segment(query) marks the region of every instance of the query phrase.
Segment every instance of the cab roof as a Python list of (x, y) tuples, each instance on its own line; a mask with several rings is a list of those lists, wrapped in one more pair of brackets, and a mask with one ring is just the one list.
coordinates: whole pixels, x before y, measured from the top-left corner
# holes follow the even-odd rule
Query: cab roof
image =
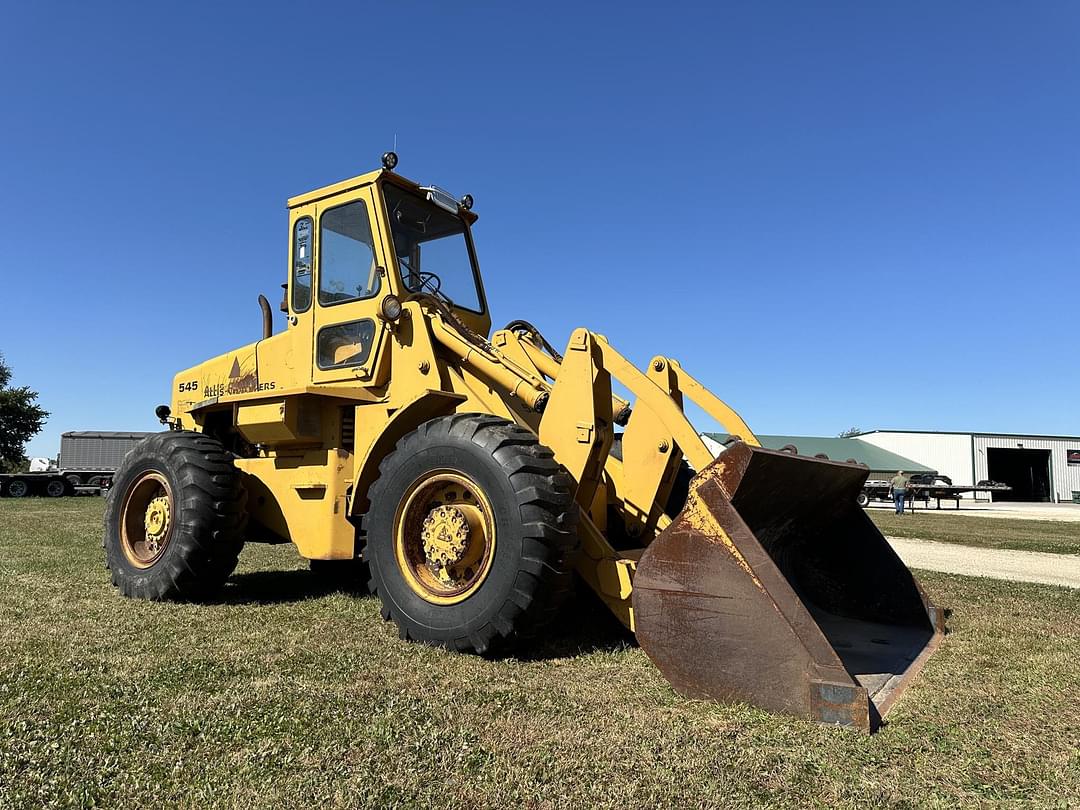
[(357, 176), (292, 197), (286, 201), (289, 209), (310, 203), (372, 183), (382, 175), (390, 173), (382, 169)]
[[(287, 205), (289, 209), (315, 202), (330, 197), (373, 183), (380, 179), (387, 179), (418, 194), (423, 194), (419, 184), (393, 172), (384, 169), (380, 169), (331, 184), (287, 199)], [(469, 224), (474, 223), (478, 217), (474, 212), (464, 210), (459, 212)]]

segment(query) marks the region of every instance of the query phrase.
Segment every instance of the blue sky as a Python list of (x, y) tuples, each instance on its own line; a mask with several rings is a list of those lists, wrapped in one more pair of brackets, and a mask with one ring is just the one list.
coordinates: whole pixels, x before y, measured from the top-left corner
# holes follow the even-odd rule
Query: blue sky
[(286, 267), (286, 197), (371, 169), (397, 138), (401, 174), (476, 198), (476, 238), (495, 324), (526, 317), (562, 345), (574, 326), (591, 326), (642, 365), (656, 352), (675, 356), (764, 433), (834, 435), (849, 426), (1080, 434), (1077, 320), (1080, 229), (1080, 4), (1073, 3), (591, 4), (90, 4), (8, 3), (0, 51), (0, 229), (6, 302), (0, 344), (18, 383), (34, 386), (52, 417), (29, 453), (53, 456), (66, 429), (155, 429), (153, 406), (167, 400), (174, 371), (258, 337), (258, 293), (278, 302)]

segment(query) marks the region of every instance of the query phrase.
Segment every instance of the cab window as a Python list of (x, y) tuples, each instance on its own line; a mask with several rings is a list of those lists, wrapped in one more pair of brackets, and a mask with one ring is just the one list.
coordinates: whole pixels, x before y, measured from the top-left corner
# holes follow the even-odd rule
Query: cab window
[(329, 369), (357, 365), (366, 361), (371, 351), (375, 332), (375, 325), (372, 320), (368, 319), (326, 327), (320, 330), (317, 342), (317, 361), (320, 369)]
[(390, 183), (385, 183), (383, 188), (398, 267), (405, 288), (411, 292), (430, 292), (457, 307), (479, 313), (484, 310), (475, 258), (465, 234), (466, 226), (462, 219), (427, 200)]
[(320, 219), (320, 255), (319, 304), (325, 306), (371, 297), (378, 291), (380, 274), (374, 255), (372, 238), (367, 208), (362, 200), (357, 200), (324, 212)]
[(312, 288), (312, 238), (313, 232), (312, 219), (308, 217), (302, 217), (296, 221), (294, 226), (292, 259), (293, 263), (292, 272), (292, 310), (297, 313), (305, 312), (310, 307)]

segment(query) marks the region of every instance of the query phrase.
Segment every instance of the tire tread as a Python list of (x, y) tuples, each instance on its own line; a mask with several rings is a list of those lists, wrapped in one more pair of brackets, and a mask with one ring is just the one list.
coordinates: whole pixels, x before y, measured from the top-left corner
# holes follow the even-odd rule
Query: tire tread
[(571, 479), (533, 432), (498, 416), (469, 413), (459, 413), (430, 420), (402, 438), (379, 465), (380, 475), (370, 489), (369, 498), (372, 504), (395, 499), (394, 493), (385, 491), (388, 473), (425, 446), (441, 439), (465, 439), (487, 453), (503, 471), (514, 492), (523, 534), (521, 556), (514, 586), (484, 624), (462, 635), (462, 629), (437, 635), (411, 621), (385, 593), (377, 563), (365, 548), (364, 556), (371, 568), (370, 590), (381, 598), (383, 619), (397, 623), (401, 637), (424, 641), (453, 650), (468, 650), (483, 654), (507, 649), (543, 633), (573, 589), (573, 579), (567, 567), (570, 556), (578, 550), (579, 542), (575, 529), (578, 517)]
[[(221, 443), (200, 433), (189, 431), (170, 431), (156, 434), (142, 441), (127, 454), (116, 471), (105, 511), (103, 546), (112, 583), (126, 596), (154, 601), (167, 600), (200, 600), (213, 596), (233, 572), (244, 543), (243, 532), (246, 526), (245, 494), (238, 471)], [(175, 526), (169, 543), (178, 545), (176, 549), (153, 566), (134, 573), (122, 560), (123, 553), (119, 546), (119, 523), (126, 478), (130, 469), (150, 456), (167, 467), (180, 486), (180, 492), (174, 494)]]

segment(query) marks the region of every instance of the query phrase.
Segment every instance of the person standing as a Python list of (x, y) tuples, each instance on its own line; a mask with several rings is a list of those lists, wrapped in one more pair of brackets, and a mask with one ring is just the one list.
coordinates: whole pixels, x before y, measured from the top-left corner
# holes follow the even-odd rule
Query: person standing
[(893, 496), (896, 513), (898, 515), (904, 514), (906, 491), (909, 485), (909, 480), (901, 469), (890, 481), (890, 488)]

